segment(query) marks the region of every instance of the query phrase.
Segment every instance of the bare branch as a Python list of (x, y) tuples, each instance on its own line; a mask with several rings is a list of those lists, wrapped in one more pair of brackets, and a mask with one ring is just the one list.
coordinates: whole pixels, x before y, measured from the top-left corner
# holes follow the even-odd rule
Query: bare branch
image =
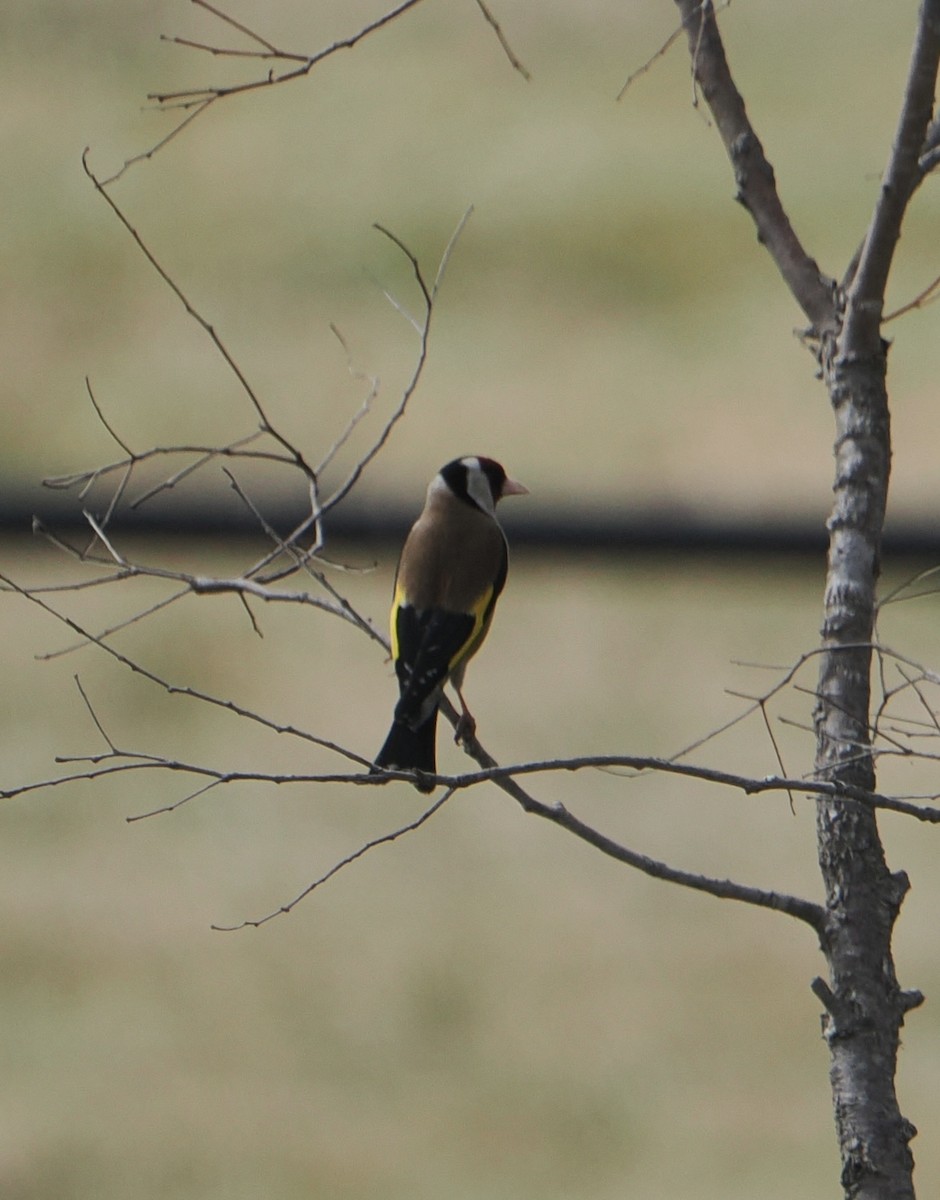
[[(547, 819), (590, 841), (606, 836), (578, 821), (563, 804), (543, 804), (519, 786), (518, 778), (537, 774), (572, 773), (587, 770), (627, 770), (641, 774), (657, 772), (724, 786), (751, 796), (782, 792), (854, 802), (912, 817), (926, 824), (940, 824), (940, 809), (922, 803), (937, 796), (905, 798), (884, 795), (832, 781), (799, 779), (774, 776), (755, 778), (691, 764), (679, 764), (653, 756), (621, 755), (594, 755), (507, 765), (483, 766), (479, 771), (427, 777), (450, 793), (492, 783), (515, 798), (526, 811)], [(370, 770), (355, 773), (343, 772), (292, 773), (222, 769), (115, 747), (96, 715), (93, 719), (112, 749), (104, 754), (56, 758), (58, 762), (95, 764), (87, 771), (1, 790), (0, 798), (10, 798), (52, 786), (91, 780), (145, 768), (208, 778), (213, 784), (256, 783), (284, 786), (297, 785), (351, 784), (360, 787), (380, 787), (393, 782), (413, 782), (412, 772), (395, 770), (376, 771), (357, 754), (296, 730), (275, 725), (261, 717), (261, 722), (276, 732), (290, 732), (340, 752)], [(729, 881), (709, 881), (707, 877), (666, 868), (672, 874), (660, 876), (674, 882), (687, 883), (688, 879), (705, 880), (700, 890), (710, 891), (709, 883), (716, 883), (726, 898), (742, 898), (728, 894)], [(133, 821), (173, 811), (183, 802), (179, 801), (127, 819)], [(646, 871), (625, 847), (618, 847), (613, 856)], [(156, 681), (169, 692), (200, 697), (189, 689)], [(256, 714), (241, 711), (226, 701), (221, 705), (241, 716), (258, 719)], [(490, 760), (482, 746), (477, 745), (472, 756)]]
[(212, 5), (206, 0), (191, 0), (194, 4), (206, 10), (222, 21), (257, 43), (266, 51), (274, 55), (281, 55), (280, 51), (273, 45), (261, 36), (222, 10)]
[(731, 76), (717, 24), (712, 0), (676, 0), (688, 39), (694, 77), (698, 81), (732, 163), (738, 189), (737, 198), (754, 219), (759, 241), (766, 246), (790, 291), (812, 324), (814, 337), (833, 330), (836, 322), (835, 282), (824, 274), (802, 246), (784, 210), (778, 194), (773, 170), (747, 114), (743, 99)]
[(300, 61), (304, 61), (304, 56), (281, 55), (276, 52), (260, 52), (256, 50), (237, 49), (229, 47), (222, 47), (178, 35), (161, 35), (161, 40), (168, 43), (186, 48), (202, 51), (217, 57), (248, 58), (252, 59), (293, 58)]
[(264, 431), (283, 447), (292, 462), (307, 476), (314, 474), (298, 450), (282, 436), (270, 421), (260, 399), (236, 361), (211, 323), (196, 309), (180, 286), (160, 263), (153, 252), (110, 194), (106, 187), (94, 174), (88, 164), (88, 149), (82, 155), (83, 168), (98, 193), (105, 201), (130, 235), (141, 252), (166, 285), (178, 299), (189, 316), (195, 321), (208, 337), (216, 350), (238, 382), (254, 409)]
[[(199, 595), (230, 593), (236, 595), (247, 612), (256, 633), (261, 631), (247, 598), (311, 605), (352, 623), (387, 651), (387, 642), (353, 604), (310, 563), (324, 547), (322, 516), (348, 494), (401, 420), (416, 389), (427, 358), (430, 319), (447, 264), (473, 209), (467, 209), (448, 241), (430, 287), (417, 257), (399, 237), (380, 225), (379, 230), (405, 255), (425, 305), (422, 319), (417, 323), (420, 345), (413, 371), (390, 417), (327, 502), (321, 506), (318, 483), (319, 469), (311, 468), (300, 449), (276, 429), (244, 373), (212, 325), (201, 315), (90, 169), (85, 158), (85, 171), (153, 268), (208, 337), (238, 381), (260, 421), (260, 429), (223, 447), (197, 446), (159, 447), (136, 453), (108, 423), (89, 385), (89, 398), (104, 427), (128, 457), (101, 467), (45, 481), (47, 486), (63, 489), (76, 488), (84, 501), (102, 481), (117, 475), (117, 483), (101, 517), (86, 506), (83, 513), (95, 537), (91, 543), (78, 549), (36, 525), (61, 548), (87, 562), (108, 561), (91, 552), (98, 541), (117, 570), (113, 578), (149, 577), (182, 583), (184, 590), (93, 635), (82, 631), (83, 641), (101, 644), (112, 635), (189, 592)], [(222, 467), (233, 489), (274, 547), (240, 574), (229, 578), (212, 578), (129, 561), (107, 531), (138, 470), (146, 463), (168, 456), (185, 456), (191, 460), (169, 475), (147, 486), (131, 503), (135, 508), (170, 490), (217, 459), (264, 462), (301, 471), (307, 483), (309, 511), (284, 538), (279, 535), (232, 472)], [(324, 458), (324, 465), (337, 455), (370, 408), (378, 390), (377, 380), (354, 371), (350, 362), (350, 371), (369, 382), (368, 396)], [(303, 570), (329, 595), (328, 599), (301, 590), (281, 592), (272, 585)], [(277, 445), (274, 451), (256, 445), (258, 438), (269, 438)], [(78, 648), (75, 644), (53, 653), (64, 653)]]
[(108, 746), (111, 753), (116, 754), (118, 753), (117, 749), (98, 717), (82, 684), (77, 673), (73, 678), (85, 705), (93, 722)]
[[(276, 86), (304, 78), (319, 64), (339, 51), (353, 48), (361, 41), (387, 26), (418, 4), (421, 0), (405, 0), (347, 37), (338, 39), (317, 52), (307, 53), (282, 49), (256, 31), (206, 0), (192, 0), (195, 4), (254, 43), (253, 48), (243, 49), (226, 47), (186, 37), (163, 35), (164, 41), (221, 58), (255, 61), (269, 65), (262, 75), (230, 85), (209, 85), (172, 92), (150, 92), (147, 97), (162, 111), (182, 110), (185, 116), (168, 133), (148, 149), (125, 160), (118, 170), (101, 183), (105, 187), (119, 180), (132, 165), (151, 158), (179, 135), (218, 101), (231, 96)], [(514, 70), (529, 81), (530, 73), (513, 50), (501, 26), (484, 0), (475, 0)]]
[(291, 464), (293, 459), (280, 454), (268, 451), (245, 451), (245, 447), (265, 436), (266, 430), (257, 429), (250, 434), (224, 446), (182, 445), (153, 447), (146, 451), (131, 453), (128, 458), (114, 461), (101, 466), (60, 476), (47, 477), (42, 481), (45, 488), (62, 491), (79, 488), (79, 498), (83, 499), (97, 482), (116, 472), (125, 472), (128, 467), (136, 467), (155, 458), (193, 455), (197, 460), (143, 493), (132, 502), (131, 507), (138, 508), (160, 492), (172, 489), (187, 477), (215, 458), (229, 458), (238, 457), (281, 464)]
[[(102, 640), (108, 638), (125, 629), (170, 606), (191, 592), (188, 587), (178, 591), (123, 620), (100, 631), (96, 636)], [(56, 650), (37, 655), (39, 661), (48, 661), (74, 652), (87, 646), (89, 642), (84, 638), (81, 642), (73, 643)], [(126, 571), (111, 577), (111, 581), (123, 580), (129, 577)], [(30, 592), (37, 593), (43, 589), (29, 588)], [(46, 589), (49, 590), (73, 590), (69, 589)]]
[(475, 210), (472, 204), (467, 207), (454, 229), (441, 256), (430, 293), (430, 301), (433, 305), (444, 278), (453, 252)]
[(368, 392), (357, 411), (353, 414), (344, 430), (328, 450), (316, 468), (317, 478), (321, 475), (348, 441), (363, 418), (367, 416), (378, 394), (379, 382), (377, 377), (368, 375), (354, 366), (349, 347), (344, 337), (335, 324), (330, 323), (330, 329), (345, 353), (348, 372), (353, 379), (367, 382), (369, 386)]
[[(825, 914), (821, 906), (796, 897), (755, 888), (728, 880), (720, 880), (676, 868), (626, 847), (581, 820), (560, 803), (548, 805), (534, 798), (518, 784), (516, 776), (546, 770), (577, 770), (583, 767), (603, 767), (622, 766), (637, 770), (661, 770), (680, 775), (700, 770), (665, 760), (627, 756), (603, 756), (592, 759), (569, 760), (550, 767), (546, 764), (529, 764), (514, 768), (500, 768), (474, 736), (464, 742), (465, 751), (484, 769), (478, 775), (464, 778), (490, 779), (520, 804), (524, 811), (549, 821), (612, 857), (650, 876), (708, 894), (778, 911), (802, 920), (821, 933)], [(728, 777), (702, 768), (703, 773), (695, 777), (715, 782), (728, 782)], [(462, 786), (462, 776), (448, 780), (448, 787)], [(456, 716), (452, 711), (444, 714), (456, 724)]]
[(681, 36), (683, 32), (683, 27), (681, 23), (666, 39), (660, 47), (644, 62), (629, 74), (617, 95), (615, 99), (619, 102), (637, 79), (648, 72), (657, 61), (665, 56), (669, 50)]
[(134, 453), (127, 444), (118, 435), (105, 416), (94, 394), (89, 378), (86, 375), (85, 380), (86, 390), (90, 401), (101, 423), (113, 439), (129, 457), (131, 460), (135, 457)]
[(352, 48), (365, 38), (388, 25), (408, 10), (417, 6), (420, 0), (406, 0), (349, 36), (338, 40), (312, 54), (283, 50), (244, 24), (205, 0), (192, 0), (200, 7), (256, 43), (259, 49), (237, 50), (185, 38), (164, 35), (163, 40), (216, 56), (278, 63), (281, 67), (270, 67), (262, 76), (227, 86), (206, 86), (165, 93), (151, 92), (147, 97), (163, 111), (183, 110), (185, 116), (170, 132), (145, 151), (126, 159), (119, 170), (102, 182), (102, 186), (107, 186), (119, 180), (133, 165), (151, 158), (179, 135), (216, 102), (230, 96), (275, 86), (306, 77), (318, 64), (339, 51)]
[(611, 857), (652, 877), (710, 895), (776, 911), (803, 921), (820, 934), (824, 926), (825, 911), (822, 906), (798, 897), (745, 885), (731, 880), (722, 880), (677, 869), (665, 863), (634, 851), (614, 841), (582, 821), (562, 806), (540, 806), (528, 810), (550, 821)]
[(181, 807), (189, 802), (207, 794), (216, 788), (233, 781), (232, 776), (228, 774), (220, 774), (209, 782), (183, 796), (177, 800), (148, 811), (131, 815), (125, 818), (128, 824), (135, 823), (149, 818), (174, 812)]
[(418, 284), (424, 299), (426, 311), (430, 311), (432, 304), (432, 296), (424, 277), (420, 264), (417, 258), (400, 237), (379, 222), (375, 222), (372, 227), (392, 242), (410, 262), (415, 280)]
[[(812, 789), (801, 781), (747, 781), (722, 773), (632, 756), (602, 756), (505, 767), (487, 766), (482, 771), (451, 778), (437, 777), (447, 788), (445, 795), (413, 823), (371, 841), (303, 890), (292, 902), (256, 921), (247, 921), (238, 926), (261, 924), (291, 909), (344, 866), (369, 850), (418, 827), (457, 791), (491, 781), (518, 800), (528, 813), (542, 817), (619, 861), (653, 877), (712, 895), (782, 912), (821, 930), (823, 915), (822, 907), (800, 898), (679, 869), (626, 847), (580, 819), (561, 803), (546, 805), (528, 795), (515, 780), (518, 775), (614, 766), (661, 770), (716, 782), (746, 784), (745, 790)], [(278, 775), (262, 772), (221, 771), (197, 765), (115, 750), (104, 756), (95, 756), (90, 762), (120, 759), (54, 779), (0, 791), (0, 798), (9, 798), (43, 788), (84, 781), (93, 781), (129, 771), (164, 770), (201, 776), (209, 782), (178, 801), (132, 819), (175, 811), (180, 805), (218, 785), (240, 782), (283, 784), (351, 783), (361, 786), (379, 786), (396, 779), (410, 779), (410, 773), (396, 772), (349, 774)], [(486, 751), (475, 741), (472, 755), (485, 763), (493, 763)], [(153, 678), (145, 669), (122, 659), (141, 673)], [(189, 689), (167, 688), (172, 691), (193, 694)], [(340, 750), (352, 759), (358, 756)], [(322, 739), (310, 738), (322, 746)]]
[(120, 180), (129, 169), (138, 163), (148, 161), (192, 124), (211, 105), (213, 97), (209, 97), (193, 108), (186, 112), (185, 116), (164, 136), (146, 150), (138, 153), (124, 160), (121, 167), (111, 175), (102, 180), (102, 186), (107, 187)]
[(435, 301), (443, 276), (444, 269), (452, 253), (457, 240), (464, 229), (472, 212), (472, 206), (463, 214), (446, 246), (436, 272), (433, 285), (429, 287), (418, 259), (401, 238), (379, 223), (375, 223), (374, 228), (393, 243), (404, 255), (410, 264), (413, 276), (420, 290), (424, 305), (423, 319), (414, 323), (419, 336), (419, 351), (410, 377), (403, 390), (398, 403), (369, 449), (361, 456), (344, 481), (322, 505), (320, 512), (323, 516), (344, 499), (358, 482), (366, 468), (379, 453), (404, 415), (421, 378), (427, 360), (431, 323)]
[[(711, 895), (777, 911), (804, 921), (819, 932), (823, 928), (824, 910), (817, 904), (794, 896), (683, 870), (622, 845), (583, 821), (562, 804), (543, 804), (520, 786), (521, 776), (587, 769), (653, 771), (733, 788), (751, 796), (776, 791), (825, 797), (842, 802), (858, 802), (940, 824), (940, 809), (864, 791), (839, 781), (801, 780), (775, 776), (751, 778), (725, 771), (649, 756), (609, 755), (550, 760), (499, 767), (475, 738), (466, 747), (483, 769), (474, 773), (436, 777), (447, 789), (445, 797), (417, 822), (369, 843), (303, 891), (288, 905), (251, 924), (262, 923), (291, 908), (340, 869), (374, 846), (390, 840), (419, 825), (453, 793), (490, 781), (505, 791), (529, 813), (542, 817), (619, 861), (653, 877)], [(145, 815), (170, 812), (214, 787), (237, 782), (285, 784), (350, 783), (360, 786), (380, 786), (394, 779), (411, 779), (408, 772), (285, 775), (262, 772), (221, 771), (197, 765), (121, 751), (106, 732), (83, 691), (83, 698), (109, 748), (109, 754), (86, 760), (93, 764), (88, 770), (1, 793), (7, 797), (40, 787), (100, 778), (125, 771), (164, 769), (201, 776), (208, 781), (185, 797)], [(257, 721), (257, 714), (247, 713), (229, 703), (173, 686), (112, 650), (113, 656), (170, 692), (194, 695)], [(331, 746), (366, 768), (365, 760), (350, 752)], [(457, 720), (451, 705), (444, 704), (445, 716)], [(260, 717), (266, 727), (283, 730)], [(317, 744), (324, 745), (323, 739), (309, 737)], [(76, 630), (76, 623), (60, 616)]]
[[(173, 489), (217, 458), (232, 458), (265, 461), (278, 464), (292, 464), (292, 459), (279, 454), (265, 451), (245, 451), (244, 447), (267, 434), (268, 430), (260, 429), (226, 446), (207, 448), (203, 451), (198, 451), (191, 447), (162, 448), (153, 453), (165, 454), (196, 453), (194, 460), (140, 494), (130, 506), (134, 509), (139, 508), (152, 499)], [(143, 456), (138, 456), (134, 463), (143, 461)]]
[(511, 65), (527, 82), (531, 80), (531, 74), (514, 53), (499, 24), (483, 0), (475, 0), (485, 19), (493, 30)]
[(388, 844), (422, 827), (434, 814), (438, 812), (454, 793), (448, 790), (415, 820), (363, 844), (355, 851), (338, 862), (321, 876), (307, 886), (290, 901), (261, 918), (245, 920), (235, 925), (228, 926), (212, 925), (213, 930), (231, 932), (248, 927), (257, 928), (275, 918), (289, 913), (313, 892), (351, 864), (378, 846)]
[(96, 537), (102, 544), (108, 552), (116, 565), (124, 571), (128, 569), (128, 565), (124, 559), (114, 548), (102, 528), (91, 513), (83, 509), (83, 516), (91, 527)]
[(932, 282), (912, 299), (883, 317), (882, 324), (886, 324), (913, 310), (921, 308), (940, 299), (938, 292), (940, 288), (940, 274)]
[[(760, 711), (765, 710), (770, 701), (791, 685), (802, 667), (823, 653), (822, 648), (816, 648), (800, 655), (794, 663), (788, 667), (769, 667), (765, 664), (742, 663), (738, 665), (780, 672), (780, 678), (759, 696), (749, 696), (737, 693), (732, 693), (750, 702), (748, 706), (741, 712), (684, 747), (673, 755), (671, 761), (678, 761), (711, 742)], [(874, 643), (866, 642), (863, 647), (873, 648)], [(854, 645), (845, 649), (858, 649), (860, 645)]]
[[(419, 336), (419, 351), (410, 377), (395, 408), (371, 446), (350, 471), (346, 479), (322, 506), (314, 504), (311, 515), (291, 537), (291, 542), (306, 532), (311, 525), (317, 529), (317, 544), (323, 543), (319, 528), (320, 519), (351, 491), (370, 462), (376, 457), (405, 413), (423, 372), (427, 357), (431, 318), (435, 301), (447, 263), (472, 212), (472, 207), (466, 210), (447, 243), (438, 266), (433, 285), (429, 285), (417, 257), (400, 237), (378, 222), (374, 227), (398, 248), (408, 261), (422, 297), (424, 310), (422, 319), (414, 323)], [(183, 306), (186, 312), (201, 328), (236, 379), (250, 402), (261, 424), (261, 431), (271, 437), (285, 453), (274, 457), (300, 470), (308, 481), (314, 498), (318, 495), (318, 473), (307, 462), (301, 451), (278, 430), (271, 421), (259, 397), (214, 327), (194, 306), (181, 287), (162, 265), (103, 184), (89, 168), (86, 150), (82, 164), (94, 186), (121, 222), (147, 260)], [(187, 474), (199, 469), (208, 458), (191, 463), (178, 475), (146, 494), (147, 498), (164, 488), (172, 486)], [(71, 486), (76, 477), (71, 476), (56, 482), (57, 486)], [(91, 483), (101, 476), (99, 471), (81, 478)], [(217, 451), (207, 449), (206, 456), (212, 456)], [(132, 462), (140, 461), (143, 456), (133, 456)], [(349, 436), (349, 427), (340, 442)]]
[(901, 227), (911, 196), (923, 177), (920, 160), (931, 122), (940, 51), (940, 0), (923, 0), (920, 9), (917, 31), (897, 130), (871, 221), (847, 295), (844, 331), (841, 350), (848, 357), (869, 355), (882, 321), (884, 293)]
[[(363, 767), (370, 767), (370, 761), (334, 742), (288, 725), (280, 724), (230, 700), (222, 699), (190, 686), (174, 684), (117, 650), (101, 637), (88, 630), (68, 615), (59, 612), (34, 592), (24, 588), (7, 576), (0, 573), (0, 582), (10, 590), (16, 592), (69, 628), (87, 642), (94, 644), (127, 669), (163, 689), (167, 694), (184, 696), (258, 724), (272, 732), (297, 738), (335, 753)], [(220, 587), (220, 581), (208, 580), (204, 584), (209, 591)], [(0, 796), (13, 794), (0, 792)]]

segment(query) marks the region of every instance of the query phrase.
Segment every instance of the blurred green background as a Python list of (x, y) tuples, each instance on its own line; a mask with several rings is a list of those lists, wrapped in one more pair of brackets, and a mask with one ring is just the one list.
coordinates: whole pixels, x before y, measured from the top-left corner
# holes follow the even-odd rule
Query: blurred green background
[[(457, 797), (419, 833), (367, 856), (294, 911), (259, 930), (223, 935), (208, 928), (272, 911), (354, 848), (422, 811), (412, 789), (229, 788), (132, 826), (124, 819), (186, 796), (186, 780), (140, 772), (3, 803), (0, 1190), (8, 1198), (251, 1197), (432, 1198), (783, 1197), (837, 1193), (838, 1163), (812, 977), (824, 967), (809, 934), (781, 918), (716, 903), (640, 877), (520, 813), (493, 788)], [(332, 443), (365, 394), (329, 326), (341, 329), (356, 369), (381, 379), (381, 396), (334, 469), (339, 480), (393, 408), (414, 363), (415, 334), (382, 292), (418, 309), (406, 263), (370, 226), (379, 220), (407, 242), (430, 272), (467, 205), (476, 209), (453, 254), (434, 320), (430, 362), (406, 420), (362, 481), (366, 502), (419, 504), (427, 478), (454, 453), (494, 453), (533, 490), (526, 506), (824, 518), (830, 495), (832, 421), (809, 356), (790, 332), (801, 320), (739, 210), (718, 136), (692, 101), (685, 49), (679, 44), (615, 102), (623, 82), (673, 31), (670, 3), (493, 4), (532, 81), (514, 73), (475, 5), (427, 1), (394, 25), (324, 63), (305, 81), (227, 101), (117, 183), (114, 195), (164, 265), (218, 330), (282, 430), (315, 459)], [(3, 15), (3, 233), (4, 490), (111, 459), (117, 452), (84, 395), (86, 373), (114, 428), (136, 448), (248, 434), (256, 418), (216, 353), (138, 252), (81, 171), (82, 148), (102, 177), (167, 134), (174, 121), (145, 102), (146, 93), (237, 78), (246, 67), (160, 41), (161, 33), (245, 46), (197, 6), (94, 2), (21, 5)], [(732, 717), (775, 676), (739, 663), (788, 664), (815, 644), (823, 563), (659, 556), (607, 561), (587, 553), (570, 558), (518, 555), (494, 631), (467, 684), (484, 742), (503, 761), (602, 751), (670, 754)], [(796, 226), (825, 270), (838, 276), (864, 230), (894, 125), (916, 4), (736, 1), (721, 17), (732, 63)], [(160, 691), (89, 651), (37, 662), (74, 639), (19, 597), (3, 598), (5, 787), (55, 775), (54, 758), (105, 750), (73, 683), (77, 672), (109, 734), (121, 747), (219, 766), (287, 772), (335, 769), (338, 760)], [(353, 628), (301, 609), (263, 610), (260, 640), (235, 600), (194, 598), (123, 633), (115, 644), (176, 684), (201, 687), (370, 754), (384, 736), (394, 689), (387, 664)], [(778, 796), (747, 800), (688, 783), (587, 774), (539, 780), (537, 795), (562, 800), (631, 846), (688, 868), (817, 896), (811, 806)], [(890, 861), (914, 881), (896, 936), (900, 979), (930, 998), (908, 1021), (899, 1084), (925, 1196), (940, 1181), (935, 860), (931, 831), (884, 819)], [(893, 326), (894, 515), (930, 519), (936, 487), (936, 310), (926, 309)], [(311, 53), (380, 13), (381, 4), (284, 1), (261, 14), (248, 2), (227, 9), (279, 45)], [(928, 180), (907, 224), (889, 304), (906, 302), (938, 272), (936, 187)], [(395, 549), (329, 546), (336, 558), (379, 570), (337, 578), (361, 612), (383, 624)], [(97, 630), (156, 601), (166, 590), (146, 582), (55, 601)], [(922, 662), (940, 661), (933, 600), (887, 609), (882, 637)], [(753, 719), (708, 746), (696, 758), (758, 775), (777, 769), (765, 730)], [(245, 567), (250, 547), (145, 543), (126, 547), (146, 561), (221, 573)], [(5, 542), (2, 568), (26, 585), (75, 578), (77, 568), (43, 542)], [(790, 691), (774, 711), (788, 771), (810, 768), (809, 697)], [(937, 790), (930, 776), (885, 767), (884, 790)], [(917, 565), (888, 563), (889, 584)]]

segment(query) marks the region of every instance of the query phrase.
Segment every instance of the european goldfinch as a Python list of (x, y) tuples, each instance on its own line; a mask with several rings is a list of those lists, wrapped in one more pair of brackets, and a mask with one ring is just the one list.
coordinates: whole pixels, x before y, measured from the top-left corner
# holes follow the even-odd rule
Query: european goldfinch
[(436, 722), (443, 689), (449, 680), (455, 688), (462, 710), (455, 741), (472, 734), (476, 726), (461, 692), (466, 664), (484, 640), (507, 575), (508, 553), (506, 540), (495, 514), (496, 505), (503, 496), (526, 494), (529, 489), (509, 478), (501, 465), (487, 457), (467, 456), (446, 464), (429, 484), (424, 509), (406, 539), (396, 573), (390, 619), (391, 647), (400, 693), (391, 730), (375, 761), (375, 767), (418, 771), (417, 789), (427, 793), (434, 787), (419, 776), (436, 773)]

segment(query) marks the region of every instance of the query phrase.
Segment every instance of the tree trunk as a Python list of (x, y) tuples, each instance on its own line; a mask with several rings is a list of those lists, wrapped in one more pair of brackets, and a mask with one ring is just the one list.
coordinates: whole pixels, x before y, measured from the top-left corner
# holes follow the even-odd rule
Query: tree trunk
[[(902, 993), (896, 978), (891, 947), (893, 927), (908, 885), (905, 874), (888, 872), (873, 808), (853, 800), (823, 798), (817, 804), (818, 856), (826, 891), (827, 921), (822, 945), (830, 970), (830, 986), (818, 981), (814, 988), (826, 1007), (822, 1028), (831, 1053), (830, 1074), (845, 1196), (854, 1200), (913, 1200), (913, 1157), (908, 1143), (916, 1131), (900, 1114), (894, 1083), (900, 1032), (905, 1012), (921, 999), (916, 993)], [(834, 507), (829, 522), (830, 538), (818, 697), (815, 714), (817, 738), (817, 776), (874, 791), (875, 773), (870, 750), (869, 705), (875, 594), (890, 463), (890, 421), (887, 401), (885, 348), (878, 336), (870, 357), (847, 356), (838, 340), (823, 367), (836, 420)]]
[[(916, 188), (940, 160), (940, 117), (932, 121), (940, 48), (940, 0), (922, 0), (899, 123), (868, 231), (841, 287), (823, 274), (800, 242), (780, 202), (772, 169), (729, 70), (712, 0), (676, 0), (687, 36), (694, 78), (710, 108), (734, 169), (738, 199), (751, 215), (759, 237), (809, 321), (836, 420), (834, 506), (828, 525), (830, 537), (818, 692), (815, 713), (817, 778), (875, 791), (869, 720), (875, 597), (890, 467), (890, 419), (886, 389), (887, 346), (880, 336), (885, 290), (905, 211)], [(899, 989), (891, 951), (893, 927), (909, 884), (906, 875), (888, 871), (873, 808), (861, 801), (829, 796), (817, 801), (818, 856), (826, 893), (826, 916), (821, 936), (831, 981), (816, 980), (813, 987), (825, 1006), (823, 1031), (831, 1052), (831, 1086), (842, 1161), (842, 1184), (847, 1200), (913, 1200), (913, 1158), (909, 1144), (916, 1131), (900, 1114), (894, 1083), (900, 1032), (905, 1013), (923, 1000), (919, 993)]]
[[(900, 119), (869, 229), (840, 296), (837, 333), (822, 335), (820, 360), (836, 420), (834, 503), (829, 523), (830, 536), (820, 672), (815, 721), (817, 738), (816, 771), (820, 778), (876, 790), (869, 721), (875, 595), (890, 468), (890, 417), (886, 387), (887, 345), (880, 334), (885, 290), (907, 205), (928, 169), (920, 157), (929, 146), (940, 48), (940, 0), (922, 0)], [(897, 1056), (904, 1015), (924, 999), (918, 992), (902, 992), (896, 977), (891, 946), (894, 925), (909, 884), (905, 873), (888, 871), (873, 808), (852, 800), (820, 797), (817, 804), (818, 857), (826, 891), (827, 917), (822, 941), (831, 981), (814, 986), (826, 1007), (822, 1028), (831, 1052), (830, 1078), (842, 1163), (842, 1184), (847, 1200), (914, 1200), (913, 1159), (909, 1143), (917, 1131), (900, 1113), (895, 1087)]]

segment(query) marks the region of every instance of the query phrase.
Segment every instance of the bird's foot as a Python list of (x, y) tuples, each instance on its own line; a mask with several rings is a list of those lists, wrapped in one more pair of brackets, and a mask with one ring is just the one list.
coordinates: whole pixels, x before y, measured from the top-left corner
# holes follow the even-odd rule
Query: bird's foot
[(476, 722), (473, 716), (468, 711), (464, 710), (461, 714), (456, 725), (454, 739), (456, 744), (460, 745), (465, 743), (475, 736), (476, 726)]

